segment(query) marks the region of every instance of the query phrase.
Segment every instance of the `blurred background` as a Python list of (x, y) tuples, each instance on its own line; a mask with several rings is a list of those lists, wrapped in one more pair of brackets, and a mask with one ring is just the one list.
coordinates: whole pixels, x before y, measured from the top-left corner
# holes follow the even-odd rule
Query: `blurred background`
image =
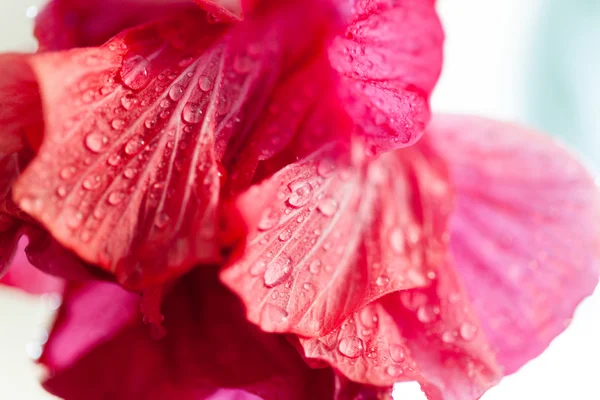
[[(435, 111), (467, 113), (524, 123), (549, 133), (578, 151), (597, 173), (600, 159), (600, 52), (600, 0), (502, 0), (438, 0), (439, 11), (447, 32), (446, 55), (443, 75), (432, 100)], [(587, 400), (600, 400), (597, 363), (600, 358), (600, 290), (587, 299), (578, 309), (572, 325), (552, 343), (548, 350), (484, 396), (482, 400), (522, 400), (552, 398)], [(0, 286), (0, 398), (10, 400), (45, 400), (54, 398), (41, 389), (38, 382), (41, 372), (33, 361), (40, 353), (49, 321), (60, 300), (57, 296), (33, 297)], [(0, 51), (34, 51), (35, 43), (31, 34), (33, 20), (43, 0), (0, 0)], [(394, 397), (399, 400), (424, 400), (416, 384), (397, 385)]]

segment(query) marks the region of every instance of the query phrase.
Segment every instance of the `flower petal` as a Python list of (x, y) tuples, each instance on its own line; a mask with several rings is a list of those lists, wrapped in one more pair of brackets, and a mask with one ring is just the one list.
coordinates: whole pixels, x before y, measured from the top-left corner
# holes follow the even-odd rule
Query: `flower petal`
[[(15, 287), (32, 294), (61, 293), (64, 285), (64, 281), (60, 279), (45, 273), (36, 268), (28, 261), (24, 251), (24, 245), (20, 245), (16, 252), (14, 257), (10, 263), (10, 267), (7, 272), (0, 280), (0, 284)], [(3, 239), (2, 243), (5, 243)]]
[(62, 50), (76, 47), (99, 46), (124, 29), (187, 9), (193, 11), (194, 7), (192, 0), (105, 0), (101, 1), (79, 0), (51, 0), (40, 13), (36, 19), (35, 34), (41, 50)]
[[(329, 370), (312, 371), (306, 366), (293, 348), (282, 336), (266, 334), (246, 321), (239, 303), (233, 296), (219, 285), (213, 272), (196, 272), (185, 277), (167, 298), (164, 308), (167, 336), (160, 340), (152, 340), (143, 324), (126, 325), (121, 315), (114, 315), (121, 325), (121, 330), (114, 335), (111, 329), (102, 328), (114, 326), (115, 322), (104, 317), (105, 308), (129, 315), (134, 309), (127, 293), (115, 285), (89, 284), (67, 294), (64, 308), (46, 346), (41, 362), (48, 362), (48, 356), (52, 354), (52, 376), (43, 384), (47, 389), (65, 399), (153, 399), (264, 399), (332, 399), (333, 377)], [(95, 339), (82, 341), (70, 339), (84, 338), (88, 328), (94, 332), (103, 331), (103, 343)], [(100, 318), (102, 323), (93, 320), (94, 315)], [(123, 293), (107, 293), (106, 289)], [(58, 364), (56, 357), (62, 357)]]
[(245, 12), (247, 12), (257, 0), (194, 0), (198, 5), (212, 14), (214, 18), (225, 20), (243, 20)]
[[(200, 12), (188, 12), (178, 17), (124, 32), (100, 48), (76, 50), (65, 53), (43, 53), (32, 58), (31, 63), (40, 81), (46, 121), (46, 133), (39, 153), (20, 178), (15, 188), (15, 199), (26, 212), (41, 221), (57, 240), (89, 263), (98, 264), (130, 287), (147, 287), (185, 271), (198, 261), (213, 262), (220, 258), (216, 236), (216, 212), (223, 168), (219, 162), (230, 146), (243, 139), (276, 78), (309, 45), (293, 46), (295, 25), (289, 23), (289, 14), (296, 12), (292, 7), (275, 8), (259, 19), (227, 29), (199, 21)], [(308, 39), (315, 33), (307, 30)]]
[(497, 382), (501, 375), (492, 352), (469, 305), (467, 297), (460, 287), (448, 263), (442, 262), (437, 272), (437, 277), (430, 287), (396, 292), (368, 305), (353, 315), (338, 328), (327, 335), (315, 338), (298, 338), (304, 349), (304, 355), (310, 359), (324, 360), (351, 380), (360, 383), (379, 386), (392, 386), (395, 382), (417, 380), (431, 400), (477, 400), (483, 393)]
[(521, 127), (472, 117), (440, 116), (434, 119), (427, 136), (431, 144), (449, 165), (452, 184), (456, 192), (456, 208), (451, 219), (451, 247), (457, 270), (466, 286), (492, 345), (497, 349), (500, 362), (510, 374), (542, 352), (553, 338), (566, 327), (577, 304), (592, 292), (597, 283), (600, 270), (600, 198), (598, 188), (588, 173), (564, 150), (543, 136)]
[[(387, 155), (367, 167), (357, 168), (352, 166), (349, 159), (350, 153), (345, 147), (331, 144), (280, 171), (259, 186), (253, 187), (240, 197), (238, 204), (242, 214), (249, 223), (251, 232), (240, 258), (222, 272), (221, 280), (242, 298), (247, 308), (248, 318), (266, 331), (291, 332), (310, 337), (326, 334), (337, 327), (350, 315), (375, 299), (393, 291), (423, 286), (428, 282), (427, 270), (437, 262), (444, 250), (440, 244), (445, 218), (439, 218), (436, 209), (448, 209), (446, 188), (443, 177), (411, 151)], [(421, 177), (422, 187), (411, 184), (415, 176)], [(262, 216), (256, 215), (256, 210), (261, 210)]]
[(329, 49), (329, 58), (333, 67), (341, 76), (340, 92), (342, 100), (359, 129), (359, 133), (370, 147), (370, 154), (411, 145), (419, 139), (430, 117), (429, 96), (440, 74), (442, 59), (443, 32), (435, 10), (435, 2), (430, 0), (421, 1), (407, 0), (359, 0), (352, 2), (337, 0), (341, 7), (353, 5), (344, 35), (337, 36)]
[(0, 136), (0, 156), (15, 153), (24, 147), (28, 134), (33, 138), (37, 137), (43, 129), (43, 124), (38, 85), (33, 72), (27, 61), (27, 56), (19, 54), (0, 54), (0, 97), (2, 101), (2, 107), (0, 107), (0, 125), (2, 129)]

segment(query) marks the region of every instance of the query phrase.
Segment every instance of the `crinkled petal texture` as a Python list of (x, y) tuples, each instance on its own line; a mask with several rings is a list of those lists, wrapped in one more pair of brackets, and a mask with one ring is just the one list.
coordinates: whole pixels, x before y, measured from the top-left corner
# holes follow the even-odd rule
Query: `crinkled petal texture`
[(450, 242), (456, 270), (467, 288), (475, 309), (506, 373), (511, 373), (542, 352), (553, 338), (566, 327), (577, 304), (595, 289), (600, 269), (600, 195), (593, 179), (571, 155), (549, 139), (535, 132), (513, 125), (476, 118), (442, 116), (434, 118), (426, 137), (449, 166), (451, 183), (456, 195), (455, 209), (450, 220)]
[[(246, 21), (234, 25), (208, 24), (205, 12), (190, 10), (168, 19), (123, 32), (101, 47), (35, 55), (29, 61), (38, 78), (46, 127), (39, 152), (17, 183), (13, 194), (20, 207), (36, 219), (63, 245), (91, 264), (98, 264), (130, 288), (147, 287), (183, 273), (197, 262), (219, 262), (221, 248), (217, 233), (218, 205), (226, 170), (234, 170), (239, 158), (249, 165), (250, 179), (259, 161), (281, 152), (292, 139), (313, 128), (315, 133), (325, 131), (330, 117), (336, 127), (351, 120), (360, 122), (351, 128), (365, 142), (385, 148), (409, 144), (419, 135), (428, 116), (428, 97), (439, 72), (442, 36), (432, 2), (361, 2), (350, 10), (336, 2), (288, 2), (259, 6)], [(372, 104), (396, 104), (376, 115), (365, 114)], [(320, 96), (313, 77), (324, 77), (326, 93)], [(346, 60), (353, 54), (361, 68), (352, 71)], [(346, 33), (337, 35), (340, 26), (346, 26), (342, 16), (351, 18)], [(332, 135), (339, 140), (348, 140), (347, 129)], [(390, 72), (393, 65), (401, 67), (403, 78)], [(375, 68), (371, 69), (371, 52), (379, 54)], [(402, 123), (384, 116), (388, 114), (403, 115)], [(294, 118), (285, 117), (291, 99)], [(405, 42), (419, 43), (418, 50), (404, 46)], [(320, 107), (325, 99), (329, 101), (328, 114)], [(314, 17), (313, 6), (321, 11)]]
[(212, 273), (194, 272), (181, 281), (167, 297), (164, 307), (167, 336), (158, 341), (151, 338), (147, 327), (140, 323), (137, 308), (137, 296), (126, 292), (116, 285), (105, 283), (92, 283), (70, 288), (66, 291), (63, 304), (41, 360), (51, 371), (44, 385), (49, 391), (67, 400), (78, 399), (202, 399), (329, 399), (333, 398), (333, 375), (330, 370), (310, 370), (283, 336), (264, 333), (246, 321), (241, 306), (234, 296), (221, 287)]

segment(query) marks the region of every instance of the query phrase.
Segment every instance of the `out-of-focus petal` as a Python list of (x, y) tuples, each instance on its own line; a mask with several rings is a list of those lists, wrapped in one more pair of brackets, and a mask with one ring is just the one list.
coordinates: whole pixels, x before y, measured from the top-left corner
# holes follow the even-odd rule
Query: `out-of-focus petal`
[(336, 328), (353, 313), (375, 299), (391, 292), (426, 285), (429, 281), (428, 272), (435, 267), (444, 251), (441, 240), (445, 225), (444, 213), (449, 211), (449, 202), (444, 177), (418, 154), (409, 150), (386, 155), (376, 162), (360, 167), (351, 166), (348, 148), (331, 143), (308, 157), (286, 167), (260, 185), (250, 189), (238, 199), (238, 206), (250, 227), (250, 234), (242, 255), (221, 273), (221, 280), (242, 298), (247, 307), (249, 319), (268, 331), (290, 332), (309, 337), (324, 335)]
[(51, 0), (40, 13), (36, 19), (35, 34), (41, 50), (62, 50), (76, 47), (99, 46), (124, 29), (188, 9), (193, 12), (194, 7), (193, 0), (105, 0), (101, 1), (79, 0)]
[(419, 139), (430, 117), (429, 97), (441, 71), (443, 33), (435, 8), (435, 2), (431, 0), (359, 0), (353, 1), (335, 0), (336, 5), (348, 15), (349, 20), (345, 32), (335, 38), (328, 52), (330, 62), (341, 78), (339, 90), (342, 102), (357, 125), (361, 136), (372, 154), (413, 144)]
[(37, 137), (43, 129), (42, 111), (38, 85), (35, 75), (28, 63), (26, 55), (18, 54), (0, 54), (0, 97), (2, 104), (0, 108), (0, 125), (3, 129), (0, 133), (0, 156), (11, 154), (21, 150), (26, 143), (27, 136)]
[(26, 256), (24, 250), (24, 243), (17, 249), (14, 257), (11, 261), (7, 272), (0, 280), (0, 284), (15, 287), (32, 294), (57, 293), (61, 293), (65, 282), (61, 279), (45, 273), (31, 265)]
[[(234, 296), (219, 285), (214, 274), (195, 272), (183, 279), (168, 297), (164, 309), (167, 336), (158, 341), (151, 338), (146, 327), (140, 324), (128, 325), (123, 317), (134, 311), (130, 295), (115, 285), (89, 284), (67, 293), (62, 311), (50, 336), (42, 361), (50, 367), (51, 374), (44, 385), (51, 392), (67, 400), (84, 398), (92, 400), (109, 398), (120, 400), (137, 398), (162, 400), (167, 399), (283, 399), (297, 400), (310, 399), (323, 400), (333, 398), (333, 376), (330, 370), (310, 370), (284, 337), (265, 333), (246, 321), (242, 308)], [(114, 333), (112, 327), (118, 322), (122, 329)], [(89, 328), (94, 335), (86, 336)]]
[(426, 136), (431, 145), (449, 165), (451, 182), (456, 195), (456, 205), (450, 221), (450, 242), (456, 268), (469, 293), (484, 329), (507, 373), (511, 373), (542, 352), (554, 337), (565, 329), (577, 304), (595, 289), (600, 271), (600, 195), (593, 179), (571, 155), (549, 139), (530, 130), (512, 125), (472, 117), (440, 116), (435, 118)]
[(115, 274), (120, 282), (132, 287), (146, 287), (182, 273), (199, 261), (212, 262), (220, 257), (216, 234), (216, 216), (223, 171), (220, 161), (229, 147), (243, 140), (278, 75), (310, 48), (311, 40), (320, 39), (320, 25), (316, 23), (299, 38), (293, 34), (299, 26), (290, 22), (290, 14), (297, 15), (296, 9), (285, 6), (273, 8), (257, 19), (229, 27), (211, 25), (199, 18), (202, 12), (187, 12), (177, 17), (126, 31), (99, 48), (40, 54), (30, 58), (38, 77), (43, 98), (46, 130), (40, 151), (20, 178), (15, 188), (15, 198), (23, 209), (42, 223), (58, 241), (85, 260)]

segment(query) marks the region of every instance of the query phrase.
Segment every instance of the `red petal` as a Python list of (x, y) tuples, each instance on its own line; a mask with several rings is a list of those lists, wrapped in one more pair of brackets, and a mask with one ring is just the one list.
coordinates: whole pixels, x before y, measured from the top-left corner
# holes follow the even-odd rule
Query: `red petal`
[(486, 333), (497, 350), (499, 359), (508, 373), (514, 372), (527, 361), (541, 353), (555, 336), (565, 329), (577, 304), (592, 292), (597, 283), (600, 269), (600, 198), (598, 188), (587, 172), (568, 153), (548, 139), (531, 131), (511, 125), (470, 117), (436, 117), (430, 129), (428, 137), (434, 147), (450, 166), (452, 184), (456, 191), (456, 209), (451, 220), (451, 245), (457, 268), (473, 301)]
[[(311, 371), (282, 336), (265, 334), (245, 320), (242, 309), (234, 297), (220, 286), (213, 275), (195, 273), (185, 277), (167, 299), (164, 310), (167, 336), (159, 341), (152, 340), (143, 324), (127, 325), (121, 315), (128, 315), (136, 309), (125, 292), (116, 286), (93, 284), (68, 292), (63, 309), (46, 347), (42, 361), (47, 363), (52, 355), (53, 374), (45, 383), (45, 387), (55, 394), (67, 399), (168, 399), (291, 399), (331, 399), (333, 388), (331, 371)], [(115, 319), (109, 320), (103, 315), (108, 308), (108, 315), (120, 309), (122, 313), (115, 316), (121, 327), (118, 332), (113, 332), (111, 327), (116, 325)], [(88, 329), (102, 334), (89, 340)], [(93, 321), (94, 315), (102, 321)], [(62, 360), (57, 364), (56, 357)]]
[(36, 19), (35, 35), (39, 42), (40, 50), (61, 50), (76, 47), (99, 46), (124, 29), (186, 9), (194, 10), (192, 0), (105, 0), (101, 1), (79, 0), (52, 0), (42, 11)]
[(0, 136), (0, 155), (15, 153), (25, 145), (27, 135), (35, 138), (43, 128), (41, 105), (38, 85), (33, 72), (27, 62), (27, 56), (16, 54), (0, 54), (0, 99), (2, 99), (2, 107), (0, 107), (0, 125), (2, 129)]
[(443, 32), (435, 10), (435, 2), (430, 0), (423, 1), (405, 0), (394, 1), (384, 0), (361, 0), (350, 2), (337, 0), (343, 6), (354, 5), (345, 35), (336, 37), (329, 50), (329, 58), (333, 67), (341, 76), (340, 94), (343, 102), (372, 153), (410, 145), (419, 139), (430, 116), (428, 100), (441, 70), (442, 56)]
[[(252, 227), (242, 258), (221, 273), (222, 281), (238, 294), (246, 304), (249, 319), (268, 331), (291, 332), (310, 337), (326, 334), (340, 325), (348, 316), (373, 300), (390, 292), (427, 284), (427, 268), (438, 262), (442, 248), (439, 243), (445, 220), (436, 213), (437, 208), (448, 208), (444, 180), (412, 151), (384, 156), (364, 170), (350, 167), (347, 149), (333, 144), (308, 157), (283, 169), (260, 186), (251, 189), (238, 200), (241, 212)], [(414, 187), (411, 182), (415, 174), (424, 182), (421, 187)], [(256, 214), (256, 209), (263, 213), (260, 219)]]
[(198, 19), (201, 14), (189, 12), (177, 18), (126, 32), (100, 48), (38, 55), (31, 60), (39, 79), (45, 106), (46, 134), (39, 154), (24, 173), (15, 188), (15, 197), (24, 210), (42, 222), (57, 240), (88, 262), (100, 265), (117, 276), (119, 281), (133, 287), (147, 286), (179, 273), (200, 261), (215, 261), (218, 255), (215, 233), (216, 215), (221, 169), (219, 163), (232, 139), (241, 141), (249, 126), (238, 122), (242, 116), (249, 122), (253, 120), (284, 62), (292, 62), (303, 49), (293, 45), (286, 53), (286, 43), (272, 43), (271, 35), (286, 37), (296, 29), (286, 18), (294, 9), (275, 10), (262, 19), (238, 25), (229, 31), (204, 24)]
[(495, 384), (501, 375), (491, 351), (475, 317), (468, 305), (468, 301), (448, 266), (443, 263), (438, 272), (439, 278), (428, 288), (397, 292), (367, 306), (353, 315), (338, 328), (326, 336), (309, 339), (299, 338), (306, 357), (326, 361), (354, 382), (389, 387), (397, 381), (418, 380), (431, 400), (473, 400), (478, 398), (489, 388)]

